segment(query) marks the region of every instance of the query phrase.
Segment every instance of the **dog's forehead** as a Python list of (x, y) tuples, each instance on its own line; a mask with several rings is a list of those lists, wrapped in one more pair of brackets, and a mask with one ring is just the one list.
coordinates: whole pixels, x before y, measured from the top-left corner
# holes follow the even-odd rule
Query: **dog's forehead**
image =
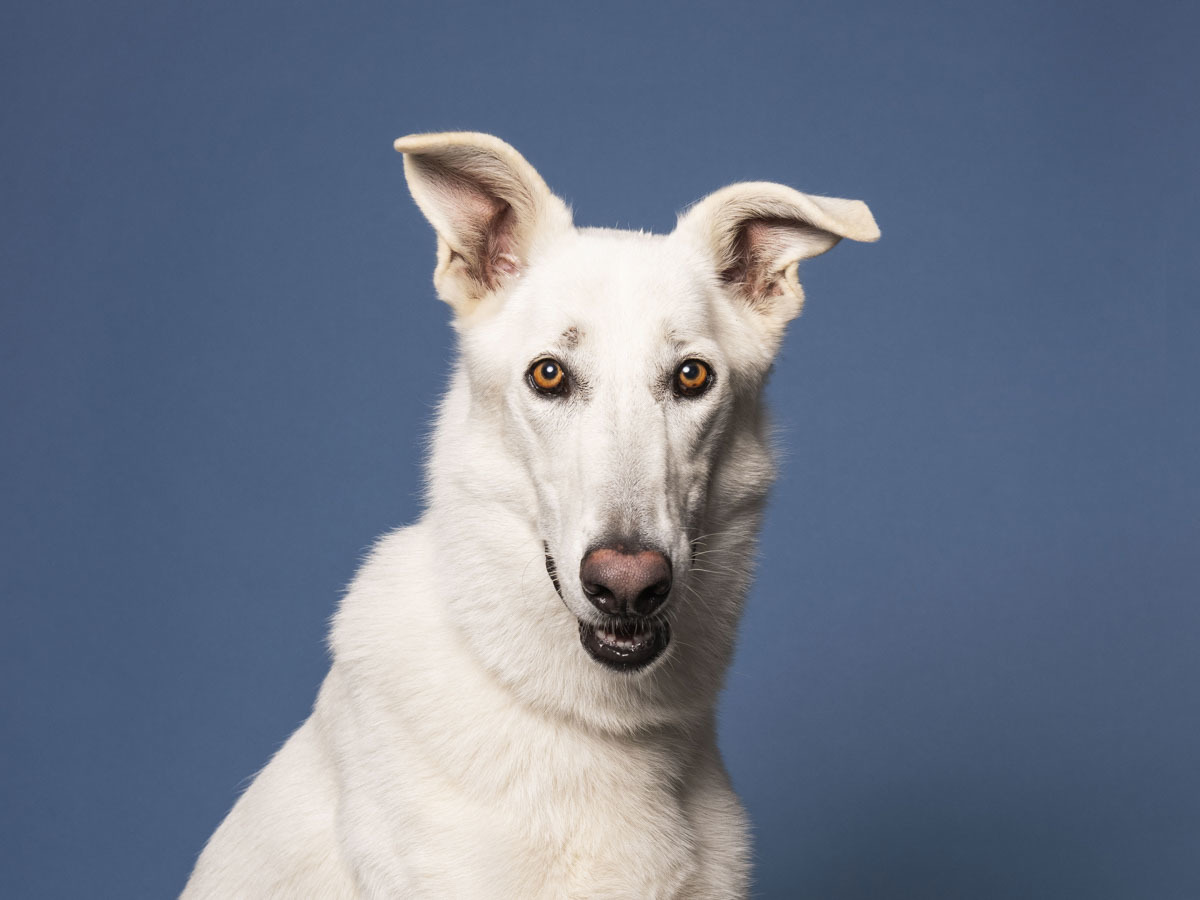
[(571, 342), (626, 334), (635, 328), (640, 335), (651, 331), (678, 334), (706, 330), (712, 293), (709, 281), (691, 253), (668, 236), (606, 229), (582, 229), (558, 244), (529, 268), (515, 297), (513, 314), (540, 328), (558, 327)]

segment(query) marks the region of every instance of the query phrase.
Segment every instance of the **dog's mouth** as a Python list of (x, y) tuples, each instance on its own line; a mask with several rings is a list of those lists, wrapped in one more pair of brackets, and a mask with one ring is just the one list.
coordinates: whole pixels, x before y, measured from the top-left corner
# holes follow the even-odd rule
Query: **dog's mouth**
[[(670, 641), (670, 627), (662, 618), (627, 618), (607, 617), (600, 625), (579, 620), (579, 635), (581, 644), (593, 660), (611, 669), (628, 672), (644, 668), (662, 655)], [(556, 591), (565, 604), (555, 562), (546, 546), (545, 551), (546, 570)]]
[(639, 620), (610, 620), (600, 625), (579, 621), (580, 643), (594, 660), (608, 667), (621, 671), (634, 671), (649, 665), (665, 651), (670, 641), (670, 630), (666, 620), (643, 619)]

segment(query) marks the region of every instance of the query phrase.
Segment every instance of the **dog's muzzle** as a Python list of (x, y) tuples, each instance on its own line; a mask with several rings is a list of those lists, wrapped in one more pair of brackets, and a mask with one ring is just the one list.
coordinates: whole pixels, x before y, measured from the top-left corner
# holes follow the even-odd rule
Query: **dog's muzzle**
[[(645, 550), (630, 554), (618, 548), (599, 548), (589, 552), (581, 565), (581, 585), (586, 596), (603, 616), (599, 623), (579, 620), (579, 642), (593, 660), (613, 670), (631, 672), (646, 667), (664, 653), (670, 641), (670, 627), (665, 619), (654, 615), (667, 599), (671, 585), (671, 564), (663, 553)], [(565, 604), (557, 564), (544, 543), (546, 571), (556, 591)]]

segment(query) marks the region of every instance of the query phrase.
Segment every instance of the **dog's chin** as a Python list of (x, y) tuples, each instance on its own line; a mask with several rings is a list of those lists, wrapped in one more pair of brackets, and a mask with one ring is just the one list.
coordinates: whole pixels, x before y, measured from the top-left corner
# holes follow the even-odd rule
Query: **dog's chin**
[(670, 641), (670, 630), (666, 620), (645, 619), (634, 621), (611, 620), (601, 625), (580, 621), (579, 632), (581, 644), (593, 660), (611, 669), (624, 672), (630, 672), (644, 669), (660, 657), (666, 650)]

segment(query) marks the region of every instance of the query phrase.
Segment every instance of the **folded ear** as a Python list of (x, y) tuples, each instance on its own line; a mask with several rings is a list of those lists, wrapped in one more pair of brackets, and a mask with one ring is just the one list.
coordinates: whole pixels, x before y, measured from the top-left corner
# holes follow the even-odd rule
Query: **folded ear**
[(676, 232), (686, 234), (708, 254), (720, 279), (738, 298), (778, 320), (786, 321), (800, 313), (805, 295), (797, 277), (799, 261), (827, 252), (843, 237), (858, 241), (876, 241), (881, 235), (868, 207), (860, 201), (807, 195), (780, 184), (761, 182), (733, 184), (699, 201), (681, 215)]
[(413, 199), (434, 228), (438, 238), (438, 258), (434, 279), (439, 295), (461, 315), (473, 309), (476, 302), (522, 272), (541, 240), (572, 226), (568, 207), (552, 193), (534, 168), (508, 144), (490, 135), (466, 132), (409, 135), (395, 141), (395, 149), (404, 154), (405, 173)]

